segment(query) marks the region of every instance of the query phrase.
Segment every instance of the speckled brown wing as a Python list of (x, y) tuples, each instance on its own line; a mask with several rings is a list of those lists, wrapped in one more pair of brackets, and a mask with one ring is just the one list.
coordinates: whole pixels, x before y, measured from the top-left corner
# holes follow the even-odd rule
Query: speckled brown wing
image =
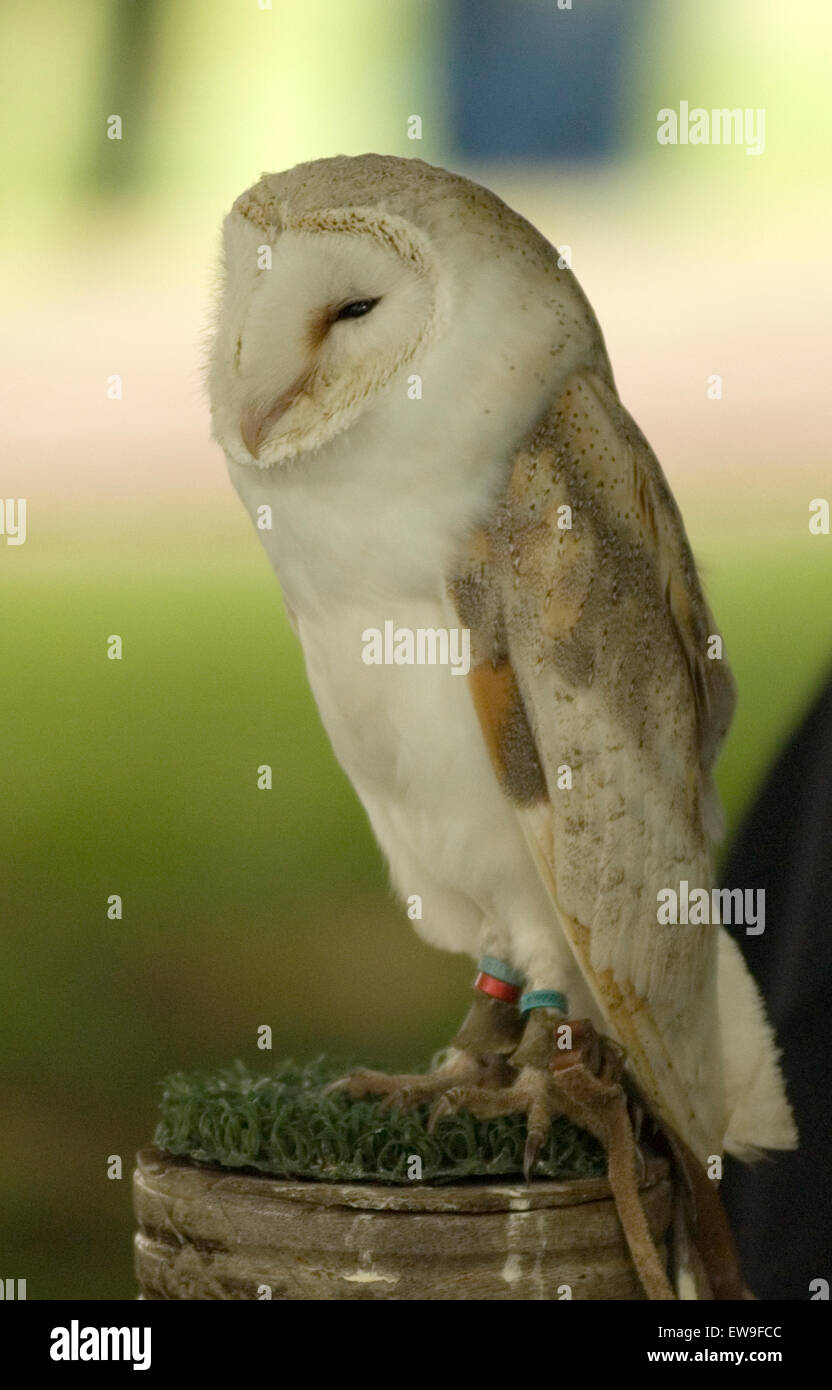
[(710, 769), (733, 712), (734, 684), (725, 660), (708, 658), (708, 638), (715, 634), (677, 508), (651, 449), (608, 385), (589, 371), (571, 377), (549, 415), (515, 459), (504, 496), (489, 526), (475, 535), (449, 588), (461, 621), (472, 633), (471, 692), (496, 774), (515, 807), (553, 904), (553, 931), (562, 928), (611, 1032), (625, 1046), (635, 1075), (657, 1109), (702, 1158), (721, 1149), (723, 1117), (716, 973), (718, 927), (658, 924), (659, 890), (712, 886), (710, 835), (715, 819)]

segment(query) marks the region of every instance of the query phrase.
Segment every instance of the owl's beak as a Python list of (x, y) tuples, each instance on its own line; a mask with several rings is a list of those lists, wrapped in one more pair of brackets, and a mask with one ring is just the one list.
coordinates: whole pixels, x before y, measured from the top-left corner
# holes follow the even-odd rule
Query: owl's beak
[(253, 403), (243, 409), (240, 420), (240, 432), (243, 443), (253, 458), (257, 459), (263, 439), (301, 394), (303, 394), (309, 384), (311, 373), (306, 370), (297, 380), (272, 403), (263, 404)]

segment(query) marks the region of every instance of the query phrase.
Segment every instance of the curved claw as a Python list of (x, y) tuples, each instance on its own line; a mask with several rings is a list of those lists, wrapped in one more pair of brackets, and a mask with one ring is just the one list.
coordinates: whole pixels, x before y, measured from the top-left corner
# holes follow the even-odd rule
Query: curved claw
[(405, 1091), (394, 1091), (388, 1093), (383, 1099), (379, 1107), (380, 1113), (385, 1113), (395, 1108), (406, 1108), (415, 1102), (412, 1095)]
[(458, 1107), (460, 1093), (458, 1089), (451, 1089), (438, 1099), (431, 1110), (427, 1125), (428, 1133), (432, 1134), (439, 1120), (450, 1114), (455, 1113)]
[(322, 1090), (321, 1094), (326, 1095), (342, 1090), (346, 1089), (350, 1086), (351, 1078), (347, 1076), (335, 1080), (327, 1084)]
[(528, 1129), (524, 1152), (523, 1167), (524, 1178), (527, 1184), (531, 1182), (540, 1152), (543, 1146), (546, 1134), (537, 1129)]
[(385, 1096), (395, 1089), (395, 1079), (390, 1077), (383, 1073), (365, 1069), (359, 1069), (327, 1084), (322, 1090), (324, 1095), (346, 1089), (352, 1099), (357, 1099), (364, 1095), (376, 1094)]

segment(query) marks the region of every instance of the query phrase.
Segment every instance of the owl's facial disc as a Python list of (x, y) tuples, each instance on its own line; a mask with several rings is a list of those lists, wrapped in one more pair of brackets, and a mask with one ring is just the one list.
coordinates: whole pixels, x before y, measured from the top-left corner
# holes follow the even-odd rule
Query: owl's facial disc
[(431, 250), (395, 220), (350, 210), (316, 218), (313, 225), (290, 226), (272, 237), (270, 268), (261, 267), (264, 233), (233, 212), (226, 225), (227, 280), (210, 382), (215, 435), (229, 454), (240, 462), (267, 467), (321, 446), (344, 429), (369, 406), (426, 339), (437, 331), (437, 275)]
[(381, 296), (357, 296), (326, 307), (310, 317), (306, 340), (309, 351), (310, 362), (298, 378), (269, 405), (255, 401), (244, 407), (240, 422), (241, 437), (254, 460), (258, 460), (261, 442), (272, 433), (278, 423), (301, 395), (309, 395), (313, 380), (316, 361), (320, 359), (322, 348), (333, 326), (339, 323), (366, 317), (381, 300)]

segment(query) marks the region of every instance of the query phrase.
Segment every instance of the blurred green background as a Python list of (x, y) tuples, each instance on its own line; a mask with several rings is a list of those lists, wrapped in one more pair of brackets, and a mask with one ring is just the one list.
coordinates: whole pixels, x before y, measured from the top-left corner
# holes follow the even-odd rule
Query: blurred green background
[[(808, 533), (809, 500), (829, 495), (828, 445), (820, 404), (828, 390), (830, 202), (823, 55), (832, 34), (832, 13), (822, 0), (652, 3), (426, 0), (176, 0), (78, 0), (70, 7), (54, 1), (0, 9), (6, 209), (2, 245), (4, 442), (0, 496), (28, 499), (28, 540), (19, 547), (0, 542), (0, 599), (5, 675), (2, 688), (2, 1052), (5, 1096), (0, 1144), (0, 1277), (27, 1278), (29, 1298), (133, 1297), (129, 1179), (134, 1151), (152, 1138), (159, 1081), (167, 1071), (243, 1058), (257, 1065), (256, 1027), (272, 1025), (275, 1056), (326, 1051), (400, 1065), (423, 1062), (450, 1037), (466, 1005), (471, 963), (421, 946), (386, 886), (386, 873), (358, 802), (329, 752), (269, 567), (211, 441), (201, 374), (220, 221), (234, 197), (264, 171), (332, 153), (388, 152), (441, 162), (486, 182), (564, 247), (600, 318), (623, 398), (655, 447), (680, 502), (740, 687), (740, 706), (719, 775), (732, 830), (779, 745), (802, 714), (832, 655), (829, 538)], [(741, 147), (659, 147), (656, 112), (680, 104), (766, 109), (766, 153), (750, 158)], [(274, 790), (257, 790), (256, 767), (274, 766)], [(122, 894), (124, 920), (107, 920), (107, 897)], [(106, 660), (106, 639), (123, 636), (123, 661)], [(122, 115), (123, 140), (107, 140), (107, 117)], [(124, 1179), (107, 1180), (108, 1156), (122, 1156)], [(411, 114), (423, 117), (422, 141), (406, 138)], [(723, 399), (707, 399), (710, 375), (723, 376)], [(122, 376), (123, 399), (107, 399), (107, 379)]]

